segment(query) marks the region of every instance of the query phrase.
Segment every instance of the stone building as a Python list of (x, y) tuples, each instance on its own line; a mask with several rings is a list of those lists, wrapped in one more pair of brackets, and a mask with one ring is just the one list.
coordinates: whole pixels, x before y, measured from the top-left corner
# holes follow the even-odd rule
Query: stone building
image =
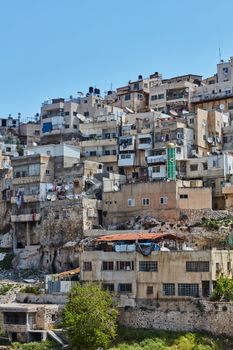
[(181, 209), (212, 209), (212, 197), (211, 188), (203, 188), (201, 183), (197, 183), (193, 184), (187, 181), (158, 181), (156, 182), (139, 182), (122, 184), (121, 187), (118, 191), (106, 192), (103, 193), (103, 222), (105, 226), (122, 222), (129, 220), (133, 216), (144, 216), (148, 215), (163, 220), (174, 221), (180, 218)]
[(93, 245), (80, 253), (80, 277), (81, 281), (100, 281), (103, 286), (116, 293), (120, 296), (120, 306), (134, 306), (141, 300), (145, 300), (150, 301), (162, 299), (185, 299), (195, 297), (209, 297), (212, 291), (214, 282), (221, 273), (232, 276), (232, 263), (233, 251), (215, 250), (195, 251), (187, 247), (183, 240), (177, 236), (172, 234), (142, 233), (126, 233), (121, 234), (102, 236), (96, 238)]

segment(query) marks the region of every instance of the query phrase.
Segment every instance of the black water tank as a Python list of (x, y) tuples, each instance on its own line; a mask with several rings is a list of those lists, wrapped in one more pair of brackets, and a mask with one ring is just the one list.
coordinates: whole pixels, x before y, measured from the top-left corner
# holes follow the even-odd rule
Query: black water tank
[(142, 75), (138, 75), (138, 80), (142, 80), (143, 78), (143, 76)]
[(93, 87), (89, 87), (89, 93), (93, 93), (93, 89), (94, 91)]

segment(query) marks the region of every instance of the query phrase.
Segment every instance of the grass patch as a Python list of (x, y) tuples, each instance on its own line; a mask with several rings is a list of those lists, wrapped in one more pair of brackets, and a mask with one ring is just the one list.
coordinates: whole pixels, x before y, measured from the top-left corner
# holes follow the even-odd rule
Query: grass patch
[(117, 339), (110, 350), (233, 350), (233, 339), (228, 338), (224, 337), (216, 337), (206, 334), (202, 333), (186, 332), (175, 332), (159, 330), (142, 329), (138, 329), (120, 328)]
[(37, 342), (32, 342), (23, 344), (21, 343), (13, 343), (9, 349), (16, 350), (54, 350), (61, 349), (59, 346), (52, 341), (46, 340), (47, 341)]
[(0, 285), (0, 295), (5, 295), (15, 286), (12, 284), (2, 284), (4, 285)]
[(22, 293), (29, 293), (37, 295), (41, 294), (41, 291), (39, 286), (27, 286), (23, 288), (19, 291)]

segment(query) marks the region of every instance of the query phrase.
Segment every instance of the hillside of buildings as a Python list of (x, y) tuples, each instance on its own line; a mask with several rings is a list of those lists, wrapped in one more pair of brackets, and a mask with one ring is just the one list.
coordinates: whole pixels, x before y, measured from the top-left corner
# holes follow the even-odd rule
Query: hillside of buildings
[[(89, 87), (88, 91), (68, 98), (56, 97), (42, 102), (40, 112), (28, 121), (21, 115), (0, 118), (0, 320), (3, 332), (10, 340), (26, 342), (45, 339), (48, 335), (58, 340), (52, 329), (56, 326), (59, 315), (67, 300), (69, 291), (75, 283), (94, 281), (100, 282), (103, 287), (116, 294), (118, 306), (122, 312), (121, 323), (127, 327), (163, 329), (189, 332), (202, 331), (233, 336), (229, 323), (232, 308), (231, 298), (224, 298), (216, 304), (210, 299), (218, 279), (223, 275), (232, 280), (233, 241), (233, 57), (226, 61), (218, 62), (215, 74), (207, 79), (193, 73), (166, 79), (158, 71), (145, 78), (141, 75), (113, 91), (108, 91), (103, 96), (98, 88)], [(118, 349), (131, 349), (129, 345), (118, 345)], [(164, 342), (164, 348), (176, 345)], [(144, 343), (136, 347), (147, 347)], [(4, 294), (1, 302), (1, 289)]]

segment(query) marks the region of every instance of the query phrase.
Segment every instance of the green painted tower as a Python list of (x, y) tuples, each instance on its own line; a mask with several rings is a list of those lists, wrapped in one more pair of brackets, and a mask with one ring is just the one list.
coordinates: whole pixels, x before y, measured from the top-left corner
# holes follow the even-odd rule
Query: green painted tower
[(174, 144), (172, 143), (168, 143), (167, 146), (167, 179), (172, 180), (176, 180), (176, 148)]

